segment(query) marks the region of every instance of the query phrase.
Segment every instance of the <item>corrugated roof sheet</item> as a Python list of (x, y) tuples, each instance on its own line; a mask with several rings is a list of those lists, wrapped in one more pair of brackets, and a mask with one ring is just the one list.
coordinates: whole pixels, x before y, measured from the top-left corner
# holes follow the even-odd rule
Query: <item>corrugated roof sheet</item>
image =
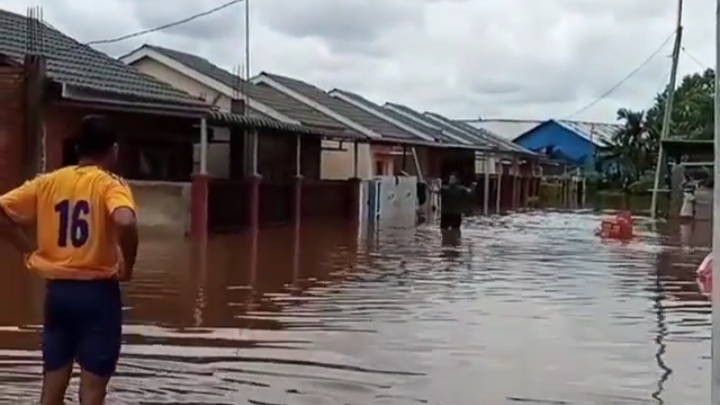
[(79, 42), (48, 25), (8, 11), (0, 10), (0, 53), (5, 55), (21, 63), (27, 51), (27, 27), (32, 24), (37, 24), (39, 34), (42, 38), (38, 47), (46, 58), (46, 67), (48, 76), (57, 82), (106, 94), (112, 94), (150, 101), (157, 101), (170, 104), (193, 105), (202, 106), (207, 105), (203, 101), (156, 79), (140, 72), (135, 68), (127, 65), (101, 52)]
[(554, 120), (558, 123), (575, 132), (581, 136), (589, 140), (599, 146), (603, 146), (605, 142), (609, 142), (615, 133), (623, 128), (623, 124), (579, 121), (561, 120)]
[(331, 138), (364, 140), (365, 138), (357, 134), (350, 133), (346, 131), (342, 131), (324, 130), (317, 128), (283, 122), (272, 119), (267, 119), (257, 116), (236, 114), (228, 112), (218, 111), (211, 111), (209, 114), (209, 120), (213, 122), (238, 125), (243, 127), (262, 128), (295, 133), (323, 136)]
[[(498, 119), (485, 119), (474, 121), (463, 121), (476, 128), (483, 128), (504, 138), (512, 141), (516, 139), (520, 136), (532, 130), (536, 127), (548, 121), (532, 120)], [(622, 124), (566, 120), (551, 120), (598, 145), (602, 145), (603, 140), (610, 140), (614, 133), (622, 128)]]

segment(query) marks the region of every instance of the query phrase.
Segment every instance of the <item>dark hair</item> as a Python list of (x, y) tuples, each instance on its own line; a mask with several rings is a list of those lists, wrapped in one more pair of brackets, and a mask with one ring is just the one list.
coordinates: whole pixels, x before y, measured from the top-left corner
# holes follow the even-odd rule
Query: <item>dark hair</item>
[(117, 135), (111, 122), (107, 117), (99, 115), (90, 115), (83, 118), (78, 131), (75, 135), (74, 143), (75, 143), (77, 154), (79, 158), (91, 158), (100, 157), (110, 152), (117, 141)]

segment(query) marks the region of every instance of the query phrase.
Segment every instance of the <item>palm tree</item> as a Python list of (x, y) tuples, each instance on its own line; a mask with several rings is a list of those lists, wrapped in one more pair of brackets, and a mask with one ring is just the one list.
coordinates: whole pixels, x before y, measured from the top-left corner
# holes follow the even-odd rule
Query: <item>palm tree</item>
[(598, 148), (596, 154), (596, 170), (604, 174), (613, 183), (628, 192), (632, 184), (640, 180), (646, 173), (654, 168), (654, 158), (657, 154), (658, 138), (656, 131), (648, 127), (645, 111), (634, 111), (627, 109), (620, 109), (617, 113), (618, 120), (624, 121), (623, 127), (614, 134), (607, 140), (603, 140), (603, 145)]

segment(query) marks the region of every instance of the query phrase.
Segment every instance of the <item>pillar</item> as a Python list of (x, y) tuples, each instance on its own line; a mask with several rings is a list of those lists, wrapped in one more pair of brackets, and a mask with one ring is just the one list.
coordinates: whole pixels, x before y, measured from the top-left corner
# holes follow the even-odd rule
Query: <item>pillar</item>
[(258, 171), (258, 134), (256, 128), (249, 131), (251, 149), (249, 155), (250, 159), (249, 166), (250, 171), (249, 182), (249, 204), (250, 226), (253, 231), (255, 231), (259, 228), (260, 222), (260, 213), (259, 209), (260, 197), (260, 186), (262, 178)]
[(200, 152), (200, 165), (199, 172), (193, 175), (191, 186), (191, 236), (202, 240), (206, 239), (208, 232), (208, 206), (209, 184), (209, 177), (207, 173), (207, 153), (208, 147), (207, 122), (204, 117), (201, 121)]
[(518, 184), (519, 166), (517, 158), (514, 158), (512, 165), (512, 190), (511, 209), (516, 209), (518, 205)]
[(299, 225), (301, 219), (302, 207), (301, 203), (302, 201), (302, 188), (303, 182), (301, 153), (302, 147), (302, 142), (301, 137), (299, 134), (296, 139), (295, 171), (294, 184), (294, 201), (293, 218), (296, 225)]
[(487, 159), (484, 162), (484, 173), (483, 196), (483, 214), (487, 216), (489, 213), (489, 208), (490, 188), (490, 184), (489, 163)]
[(502, 166), (501, 164), (501, 169), (497, 176), (498, 180), (497, 179), (496, 201), (496, 210), (497, 214), (501, 214), (502, 210), (502, 179), (503, 175)]
[(348, 180), (350, 189), (348, 199), (348, 215), (352, 225), (355, 227), (359, 226), (360, 222), (361, 208), (361, 203), (360, 199), (361, 195), (361, 180), (358, 174), (359, 167), (358, 154), (359, 146), (357, 141), (354, 142), (353, 167), (353, 177)]

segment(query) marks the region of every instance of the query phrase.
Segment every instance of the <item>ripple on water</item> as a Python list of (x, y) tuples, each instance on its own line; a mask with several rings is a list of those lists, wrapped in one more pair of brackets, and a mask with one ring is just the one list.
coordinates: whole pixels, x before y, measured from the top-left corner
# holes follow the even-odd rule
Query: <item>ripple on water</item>
[[(601, 241), (592, 234), (600, 218), (588, 213), (529, 213), (502, 217), (468, 218), (461, 235), (442, 234), (433, 226), (410, 229), (386, 229), (360, 239), (337, 227), (305, 226), (298, 235), (291, 229), (263, 230), (258, 236), (258, 250), (252, 253), (250, 235), (213, 238), (205, 247), (191, 246), (181, 240), (153, 237), (144, 239), (135, 281), (125, 289), (127, 321), (124, 350), (118, 375), (113, 381), (109, 403), (148, 404), (516, 404), (684, 404), (709, 402), (710, 305), (697, 291), (693, 271), (708, 251), (710, 232), (701, 225), (690, 229), (669, 222), (657, 226), (639, 221), (640, 237), (628, 243)], [(38, 397), (41, 358), (38, 349), (42, 286), (21, 269), (19, 259), (7, 273), (0, 296), (5, 307), (18, 309), (0, 317), (0, 402), (30, 403)]]

